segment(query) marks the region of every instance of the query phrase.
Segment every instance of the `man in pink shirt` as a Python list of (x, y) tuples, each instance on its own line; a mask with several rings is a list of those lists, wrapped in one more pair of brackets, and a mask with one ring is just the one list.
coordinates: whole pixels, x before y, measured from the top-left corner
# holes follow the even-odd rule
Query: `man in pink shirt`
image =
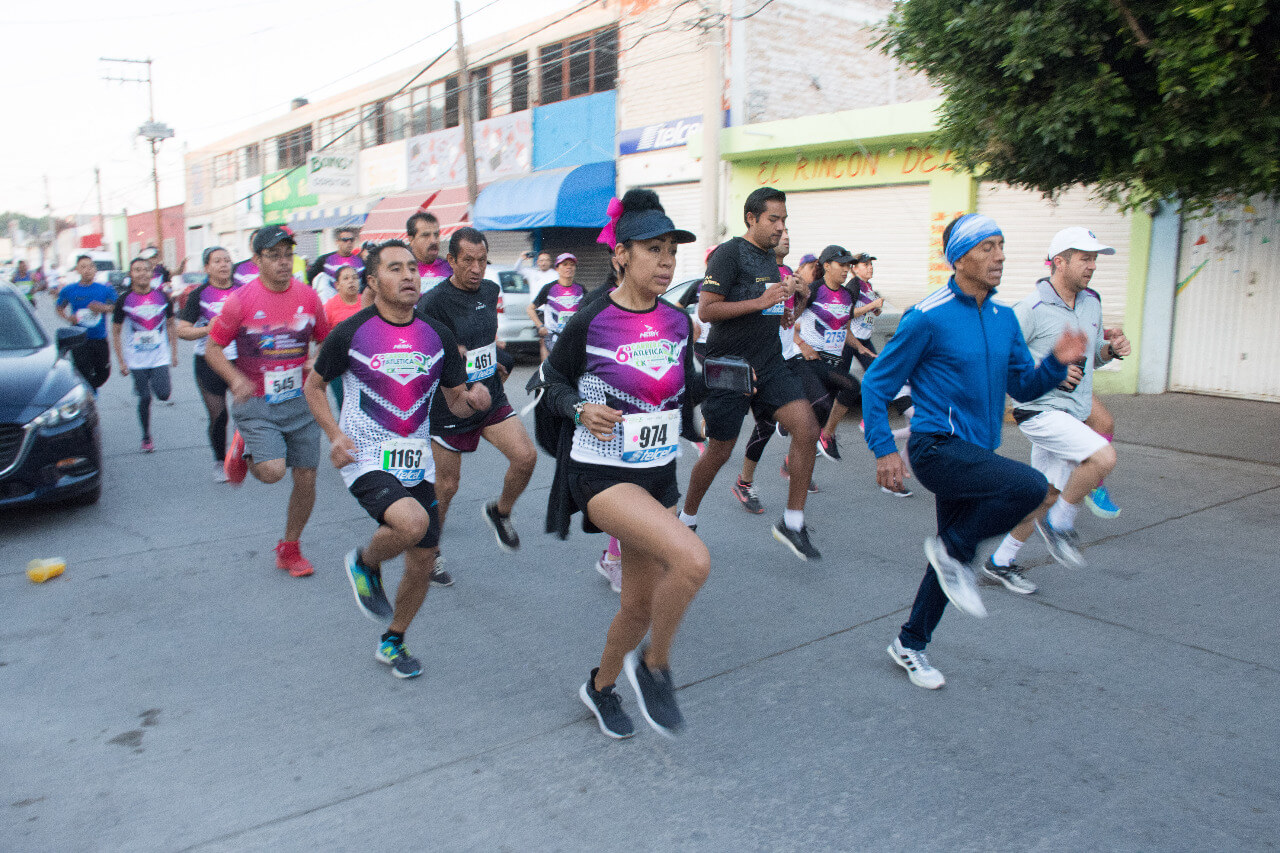
[[(291, 470), (293, 482), (284, 537), (276, 547), (277, 567), (298, 578), (312, 574), (313, 566), (300, 552), (299, 539), (314, 506), (320, 431), (301, 392), (313, 342), (320, 343), (331, 329), (315, 290), (292, 278), (294, 237), (286, 227), (268, 226), (256, 231), (252, 241), (253, 259), (260, 274), (226, 299), (222, 312), (211, 325), (206, 354), (207, 364), (226, 381), (233, 395), (232, 412), (237, 428), (225, 465), (229, 482), (241, 484), (249, 471), (263, 483), (276, 483)], [(225, 357), (222, 349), (235, 341), (238, 356), (234, 364)]]

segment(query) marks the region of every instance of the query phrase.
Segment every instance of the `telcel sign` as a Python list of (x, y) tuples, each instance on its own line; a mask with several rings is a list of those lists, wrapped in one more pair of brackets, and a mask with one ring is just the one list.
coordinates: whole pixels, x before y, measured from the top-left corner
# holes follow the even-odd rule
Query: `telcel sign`
[(633, 154), (682, 146), (686, 144), (688, 136), (693, 132), (701, 130), (703, 122), (701, 115), (621, 131), (618, 136), (619, 155)]
[(357, 158), (353, 154), (337, 153), (313, 153), (308, 156), (308, 180), (310, 192), (320, 194), (340, 194), (353, 195), (357, 192), (358, 170)]

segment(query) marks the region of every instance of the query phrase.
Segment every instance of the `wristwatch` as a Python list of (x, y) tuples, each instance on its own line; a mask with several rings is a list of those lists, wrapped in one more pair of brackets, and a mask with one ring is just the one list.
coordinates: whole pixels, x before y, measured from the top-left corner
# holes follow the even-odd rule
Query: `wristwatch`
[(584, 401), (580, 401), (574, 405), (573, 410), (574, 413), (573, 418), (575, 425), (581, 425), (581, 418), (586, 402)]

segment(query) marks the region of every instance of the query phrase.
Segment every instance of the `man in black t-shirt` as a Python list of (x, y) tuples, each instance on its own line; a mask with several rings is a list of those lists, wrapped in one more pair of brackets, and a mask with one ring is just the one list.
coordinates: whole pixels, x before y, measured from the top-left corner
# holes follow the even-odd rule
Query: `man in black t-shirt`
[(481, 437), (493, 444), (509, 461), (500, 498), (485, 505), (483, 513), (501, 548), (509, 552), (518, 549), (521, 542), (509, 518), (515, 503), (530, 481), (537, 457), (533, 443), (506, 398), (502, 384), (506, 371), (498, 364), (497, 309), (500, 286), (482, 278), (487, 265), (487, 242), (481, 231), (465, 226), (452, 234), (447, 260), (453, 270), (450, 278), (428, 291), (418, 303), (418, 311), (451, 331), (465, 359), (468, 382), (482, 382), (488, 388), (492, 402), (490, 408), (466, 418), (457, 418), (438, 399), (432, 409), (432, 450), (437, 472), (436, 489), (442, 528), (450, 502), (459, 487), (462, 454), (476, 451)]
[(363, 259), (355, 252), (358, 230), (352, 227), (342, 227), (335, 230), (335, 240), (338, 246), (337, 250), (320, 255), (306, 270), (306, 281), (315, 288), (315, 279), (322, 273), (327, 275), (329, 284), (336, 282), (341, 266), (350, 266), (356, 270), (358, 276), (363, 277), (365, 265)]
[(774, 252), (786, 229), (785, 193), (771, 188), (759, 188), (749, 195), (744, 206), (745, 236), (732, 239), (718, 247), (710, 257), (699, 301), (699, 320), (713, 324), (707, 342), (707, 358), (734, 357), (746, 360), (753, 370), (756, 391), (750, 396), (726, 389), (711, 389), (702, 407), (708, 439), (707, 448), (693, 468), (681, 518), (687, 525), (696, 526), (699, 505), (721, 467), (729, 459), (748, 409), (759, 419), (776, 421), (792, 436), (788, 460), (790, 479), (787, 511), (772, 529), (772, 536), (804, 560), (821, 558), (809, 540), (803, 514), (819, 429), (800, 382), (783, 361), (779, 331), (787, 298), (794, 294), (807, 299), (808, 289), (794, 274), (782, 279)]

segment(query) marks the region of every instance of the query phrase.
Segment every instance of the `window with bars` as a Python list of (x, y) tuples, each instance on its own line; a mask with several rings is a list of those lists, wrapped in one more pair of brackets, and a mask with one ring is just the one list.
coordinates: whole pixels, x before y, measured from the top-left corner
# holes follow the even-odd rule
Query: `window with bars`
[(460, 84), (458, 75), (452, 75), (444, 80), (444, 127), (450, 128), (460, 125)]
[(276, 138), (277, 160), (277, 167), (281, 169), (289, 169), (303, 165), (312, 149), (313, 135), (311, 126), (307, 125), (289, 133), (280, 135)]
[(212, 169), (213, 173), (212, 178), (214, 187), (231, 186), (237, 181), (237, 163), (235, 153), (229, 153), (214, 156)]
[(473, 122), (489, 118), (491, 114), (491, 105), (490, 101), (491, 89), (491, 74), (489, 66), (470, 71), (471, 85), (471, 105)]
[(542, 46), (539, 50), (539, 102), (545, 104), (592, 93), (616, 89), (618, 37), (616, 26), (565, 41)]
[(262, 164), (261, 149), (259, 143), (253, 143), (240, 148), (240, 162), (239, 169), (241, 178), (255, 177), (262, 174)]
[(360, 148), (370, 148), (386, 142), (384, 119), (386, 111), (385, 101), (377, 101), (366, 105), (361, 108), (361, 133)]
[(323, 119), (317, 122), (317, 146), (322, 147), (333, 144), (339, 147), (357, 147), (359, 143), (360, 133), (359, 127), (343, 135), (350, 128), (357, 123), (357, 113), (354, 109), (343, 113)]

